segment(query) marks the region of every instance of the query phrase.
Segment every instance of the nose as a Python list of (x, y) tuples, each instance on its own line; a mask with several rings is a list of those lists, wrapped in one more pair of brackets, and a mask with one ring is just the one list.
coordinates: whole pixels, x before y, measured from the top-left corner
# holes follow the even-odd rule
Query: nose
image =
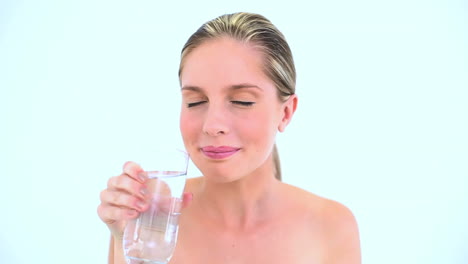
[(229, 122), (229, 118), (226, 112), (221, 106), (217, 106), (212, 103), (208, 108), (205, 114), (205, 118), (203, 126), (203, 132), (208, 135), (214, 137), (222, 135), (225, 135), (229, 133), (229, 128), (228, 124)]

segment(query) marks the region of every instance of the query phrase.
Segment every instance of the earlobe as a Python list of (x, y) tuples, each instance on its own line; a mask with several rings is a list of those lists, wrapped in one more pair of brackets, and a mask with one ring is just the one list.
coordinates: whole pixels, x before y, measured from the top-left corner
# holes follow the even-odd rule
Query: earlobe
[(296, 94), (292, 94), (288, 100), (283, 104), (282, 109), (282, 118), (280, 122), (278, 127), (278, 131), (283, 132), (292, 119), (297, 107), (298, 99)]

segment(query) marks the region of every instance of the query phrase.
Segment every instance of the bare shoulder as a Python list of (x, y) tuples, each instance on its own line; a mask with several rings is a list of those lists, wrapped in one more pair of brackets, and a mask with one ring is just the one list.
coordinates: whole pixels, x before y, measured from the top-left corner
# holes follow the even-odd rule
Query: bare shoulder
[(310, 224), (321, 227), (321, 239), (325, 246), (327, 263), (349, 263), (353, 264), (361, 263), (360, 244), (358, 227), (356, 219), (351, 210), (343, 204), (333, 200), (325, 198), (296, 187), (284, 183), (284, 188), (290, 197), (294, 197), (294, 202), (302, 207), (302, 210), (310, 215)]
[(320, 214), (324, 217), (329, 218), (334, 218), (329, 220), (337, 220), (346, 222), (350, 221), (355, 223), (355, 219), (353, 214), (349, 208), (342, 204), (336, 201), (329, 199), (323, 197), (294, 186), (282, 182), (284, 193), (296, 201), (299, 201), (310, 210), (314, 211), (318, 210)]

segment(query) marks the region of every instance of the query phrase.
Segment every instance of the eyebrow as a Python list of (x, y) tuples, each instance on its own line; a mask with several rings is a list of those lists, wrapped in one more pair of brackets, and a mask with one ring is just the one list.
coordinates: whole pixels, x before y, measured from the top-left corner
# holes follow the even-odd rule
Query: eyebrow
[[(236, 90), (248, 88), (254, 88), (262, 91), (264, 90), (260, 87), (256, 85), (247, 83), (240, 83), (242, 84), (237, 84), (229, 86), (229, 89)], [(188, 85), (189, 86), (184, 86), (180, 89), (183, 90), (181, 91), (186, 90), (198, 92), (202, 92), (203, 90), (201, 87)]]
[(187, 90), (190, 91), (200, 92), (204, 89), (199, 88), (201, 87), (193, 86), (183, 86), (181, 89), (181, 91)]
[(231, 86), (232, 89), (234, 90), (246, 88), (255, 88), (260, 90), (262, 91), (264, 90), (260, 87), (259, 86), (247, 83), (242, 83), (240, 84), (239, 84)]

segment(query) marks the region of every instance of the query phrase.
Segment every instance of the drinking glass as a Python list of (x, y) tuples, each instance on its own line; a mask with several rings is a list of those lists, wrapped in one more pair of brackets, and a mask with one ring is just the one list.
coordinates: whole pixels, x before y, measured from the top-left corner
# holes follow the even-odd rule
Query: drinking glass
[(142, 172), (147, 179), (146, 183), (148, 191), (151, 195), (150, 206), (148, 210), (140, 214), (138, 218), (129, 221), (125, 227), (123, 243), (124, 252), (127, 263), (132, 264), (140, 263), (145, 264), (167, 264), (171, 258), (174, 251), (177, 239), (179, 217), (181, 212), (183, 191), (185, 186), (188, 162), (188, 156), (184, 151), (176, 150), (174, 151), (159, 151), (146, 157), (147, 158), (139, 163), (145, 172)]

